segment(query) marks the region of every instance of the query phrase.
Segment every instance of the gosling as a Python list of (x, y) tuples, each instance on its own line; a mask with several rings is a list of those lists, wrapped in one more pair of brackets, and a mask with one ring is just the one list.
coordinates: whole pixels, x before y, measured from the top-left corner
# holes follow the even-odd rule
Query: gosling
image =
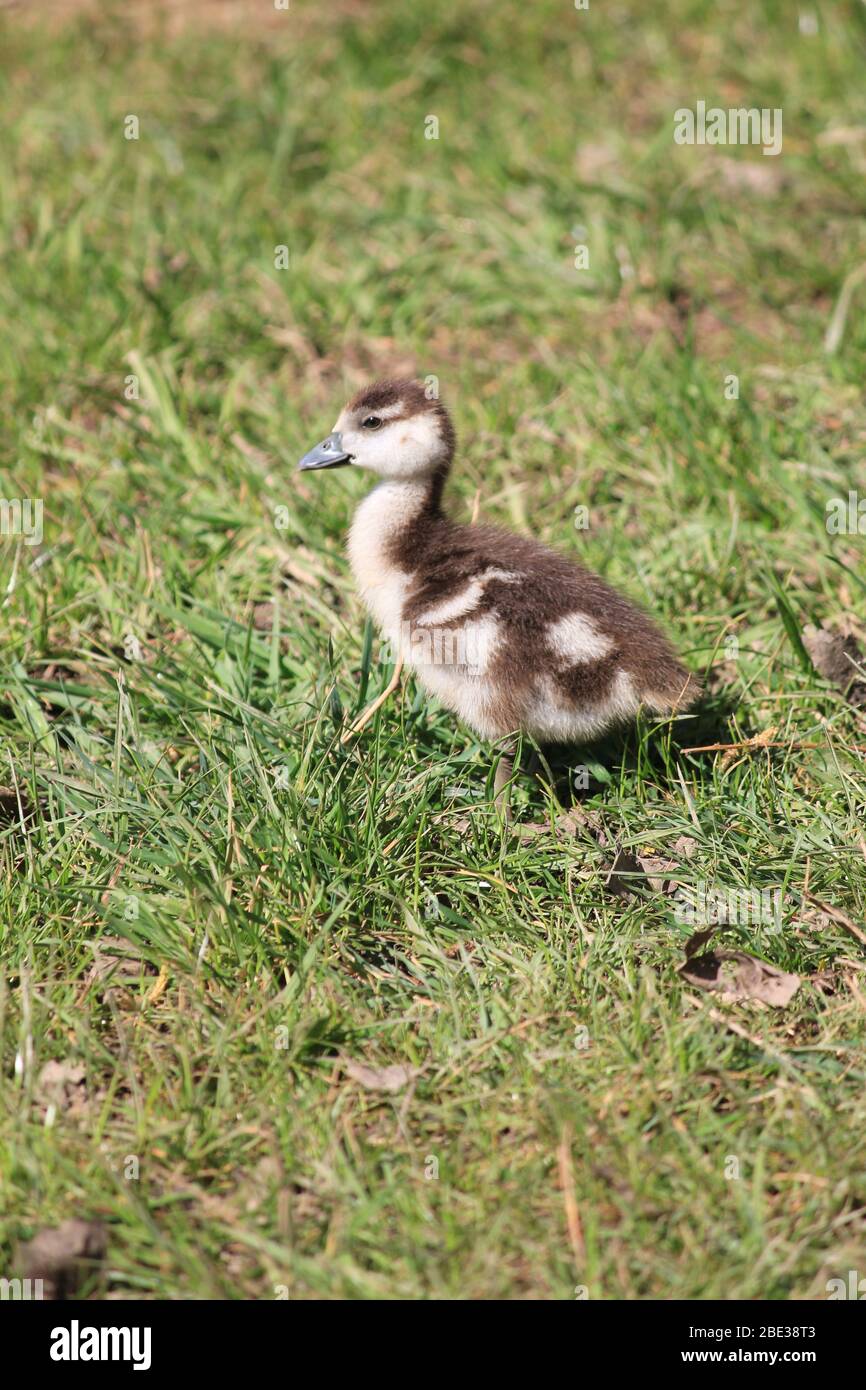
[(507, 815), (506, 792), (512, 777), (517, 734), (523, 732), (540, 744), (585, 743), (634, 718), (642, 706), (656, 715), (670, 716), (688, 708), (700, 694), (700, 686), (651, 619), (591, 571), (534, 540), (489, 526), (457, 524), (442, 511), (442, 495), (455, 453), (456, 435), (447, 409), (414, 380), (386, 380), (360, 390), (342, 410), (331, 434), (300, 459), (302, 472), (348, 466), (372, 471), (381, 480), (357, 507), (349, 535), (348, 556), (362, 600), (384, 636), (425, 687), (485, 740), (507, 741), (494, 775), (494, 796)]

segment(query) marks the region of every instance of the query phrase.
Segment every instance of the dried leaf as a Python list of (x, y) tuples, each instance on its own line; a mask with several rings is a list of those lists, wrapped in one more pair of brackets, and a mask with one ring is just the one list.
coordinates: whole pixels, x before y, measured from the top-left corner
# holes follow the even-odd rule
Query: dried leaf
[(390, 1093), (397, 1093), (406, 1086), (415, 1074), (415, 1069), (405, 1064), (396, 1064), (381, 1068), (375, 1067), (351, 1059), (345, 1062), (345, 1073), (365, 1089)]
[(88, 943), (93, 954), (93, 963), (85, 974), (84, 979), (87, 985), (100, 984), (105, 989), (127, 987), (140, 980), (143, 973), (156, 974), (155, 968), (139, 958), (128, 940), (114, 936), (107, 935)]
[(700, 954), (694, 954), (714, 932), (711, 930), (695, 933), (686, 946), (686, 961), (679, 971), (688, 982), (701, 989), (717, 992), (727, 1001), (754, 1000), (775, 1007), (785, 1007), (793, 998), (801, 983), (800, 977), (783, 971), (744, 952), (734, 950), (716, 949)]
[(523, 823), (518, 827), (520, 838), (528, 840), (538, 835), (553, 833), (557, 835), (575, 837), (582, 831), (587, 830), (598, 837), (600, 828), (597, 816), (585, 812), (576, 806), (556, 816), (552, 827), (549, 821)]
[(627, 896), (646, 885), (647, 881), (642, 865), (635, 855), (629, 851), (618, 849), (605, 882), (606, 891), (619, 896)]
[(672, 877), (678, 869), (678, 862), (652, 852), (637, 855), (627, 850), (617, 849), (604, 886), (609, 892), (622, 896), (645, 890), (661, 894), (669, 894), (675, 891), (678, 885)]
[(253, 628), (260, 631), (272, 631), (273, 622), (274, 606), (273, 602), (263, 602), (256, 605), (253, 610), (252, 619)]
[(688, 940), (685, 946), (685, 953), (687, 961), (692, 957), (697, 954), (701, 947), (715, 935), (717, 929), (714, 925), (708, 928), (699, 930), (692, 935)]
[(587, 830), (597, 833), (600, 827), (597, 815), (583, 811), (580, 807), (575, 806), (556, 819), (556, 826), (558, 831), (575, 836), (582, 830)]
[(853, 635), (843, 635), (825, 625), (819, 629), (810, 625), (802, 630), (803, 643), (815, 668), (821, 676), (838, 688), (849, 702), (856, 707), (866, 706), (866, 657)]
[(19, 1248), (17, 1262), (24, 1278), (43, 1280), (43, 1295), (45, 1299), (60, 1300), (74, 1297), (97, 1265), (103, 1260), (106, 1252), (106, 1234), (102, 1223), (77, 1219), (64, 1221), (59, 1227), (45, 1229)]
[(53, 1060), (46, 1063), (39, 1074), (36, 1085), (37, 1098), (47, 1109), (52, 1107), (56, 1110), (73, 1115), (82, 1113), (87, 1107), (86, 1073), (84, 1066), (66, 1061)]
[(671, 876), (678, 870), (678, 863), (654, 853), (637, 855), (638, 861), (646, 876), (650, 888), (655, 892), (665, 894), (673, 893), (678, 886)]

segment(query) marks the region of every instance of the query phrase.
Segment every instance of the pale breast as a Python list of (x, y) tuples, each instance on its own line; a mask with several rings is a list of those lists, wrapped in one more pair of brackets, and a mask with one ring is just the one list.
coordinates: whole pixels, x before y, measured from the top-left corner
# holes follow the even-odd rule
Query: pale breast
[(407, 489), (383, 483), (371, 492), (357, 508), (350, 531), (347, 548), (350, 564), (362, 600), (388, 640), (398, 645), (404, 603), (411, 577), (390, 559), (390, 548), (396, 530), (414, 515), (413, 501), (406, 496)]

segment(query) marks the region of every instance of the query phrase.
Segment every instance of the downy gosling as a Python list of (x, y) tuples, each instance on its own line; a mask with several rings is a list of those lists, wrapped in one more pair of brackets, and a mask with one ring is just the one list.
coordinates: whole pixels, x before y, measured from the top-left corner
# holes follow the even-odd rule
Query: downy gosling
[(360, 595), (383, 635), (427, 689), (485, 740), (509, 740), (497, 764), (494, 788), (499, 803), (513, 774), (513, 737), (522, 730), (541, 744), (583, 743), (634, 717), (641, 706), (666, 717), (690, 706), (701, 689), (650, 618), (589, 570), (532, 539), (489, 526), (457, 524), (442, 511), (442, 492), (455, 454), (455, 431), (445, 407), (414, 380), (387, 380), (362, 389), (342, 410), (331, 434), (300, 460), (302, 472), (348, 466), (371, 471), (381, 480), (357, 507), (348, 540), (348, 555)]

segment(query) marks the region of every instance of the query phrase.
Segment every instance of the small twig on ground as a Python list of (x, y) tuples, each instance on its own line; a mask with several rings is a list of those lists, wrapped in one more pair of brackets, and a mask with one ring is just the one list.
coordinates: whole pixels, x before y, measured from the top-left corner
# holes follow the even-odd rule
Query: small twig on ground
[(399, 684), (403, 666), (403, 659), (401, 655), (397, 660), (390, 681), (385, 689), (361, 714), (341, 737), (340, 744), (345, 745), (349, 739), (360, 732), (372, 718), (376, 712), (387, 700)]
[(841, 910), (833, 906), (824, 903), (804, 888), (803, 895), (817, 908), (849, 931), (862, 945), (866, 946), (866, 932)]
[(567, 1229), (575, 1262), (575, 1271), (579, 1276), (584, 1269), (586, 1253), (579, 1208), (575, 1195), (570, 1136), (567, 1131), (563, 1131), (557, 1154), (560, 1183), (565, 1211)]
[[(753, 740), (746, 740), (741, 742), (729, 743), (717, 743), (681, 749), (684, 754), (717, 751), (738, 751), (743, 750), (760, 751), (769, 747), (784, 747), (790, 750), (805, 750), (826, 748), (827, 744), (812, 742), (795, 742), (789, 743), (783, 740), (775, 740), (758, 744)], [(845, 745), (855, 751), (866, 751), (866, 745)]]

